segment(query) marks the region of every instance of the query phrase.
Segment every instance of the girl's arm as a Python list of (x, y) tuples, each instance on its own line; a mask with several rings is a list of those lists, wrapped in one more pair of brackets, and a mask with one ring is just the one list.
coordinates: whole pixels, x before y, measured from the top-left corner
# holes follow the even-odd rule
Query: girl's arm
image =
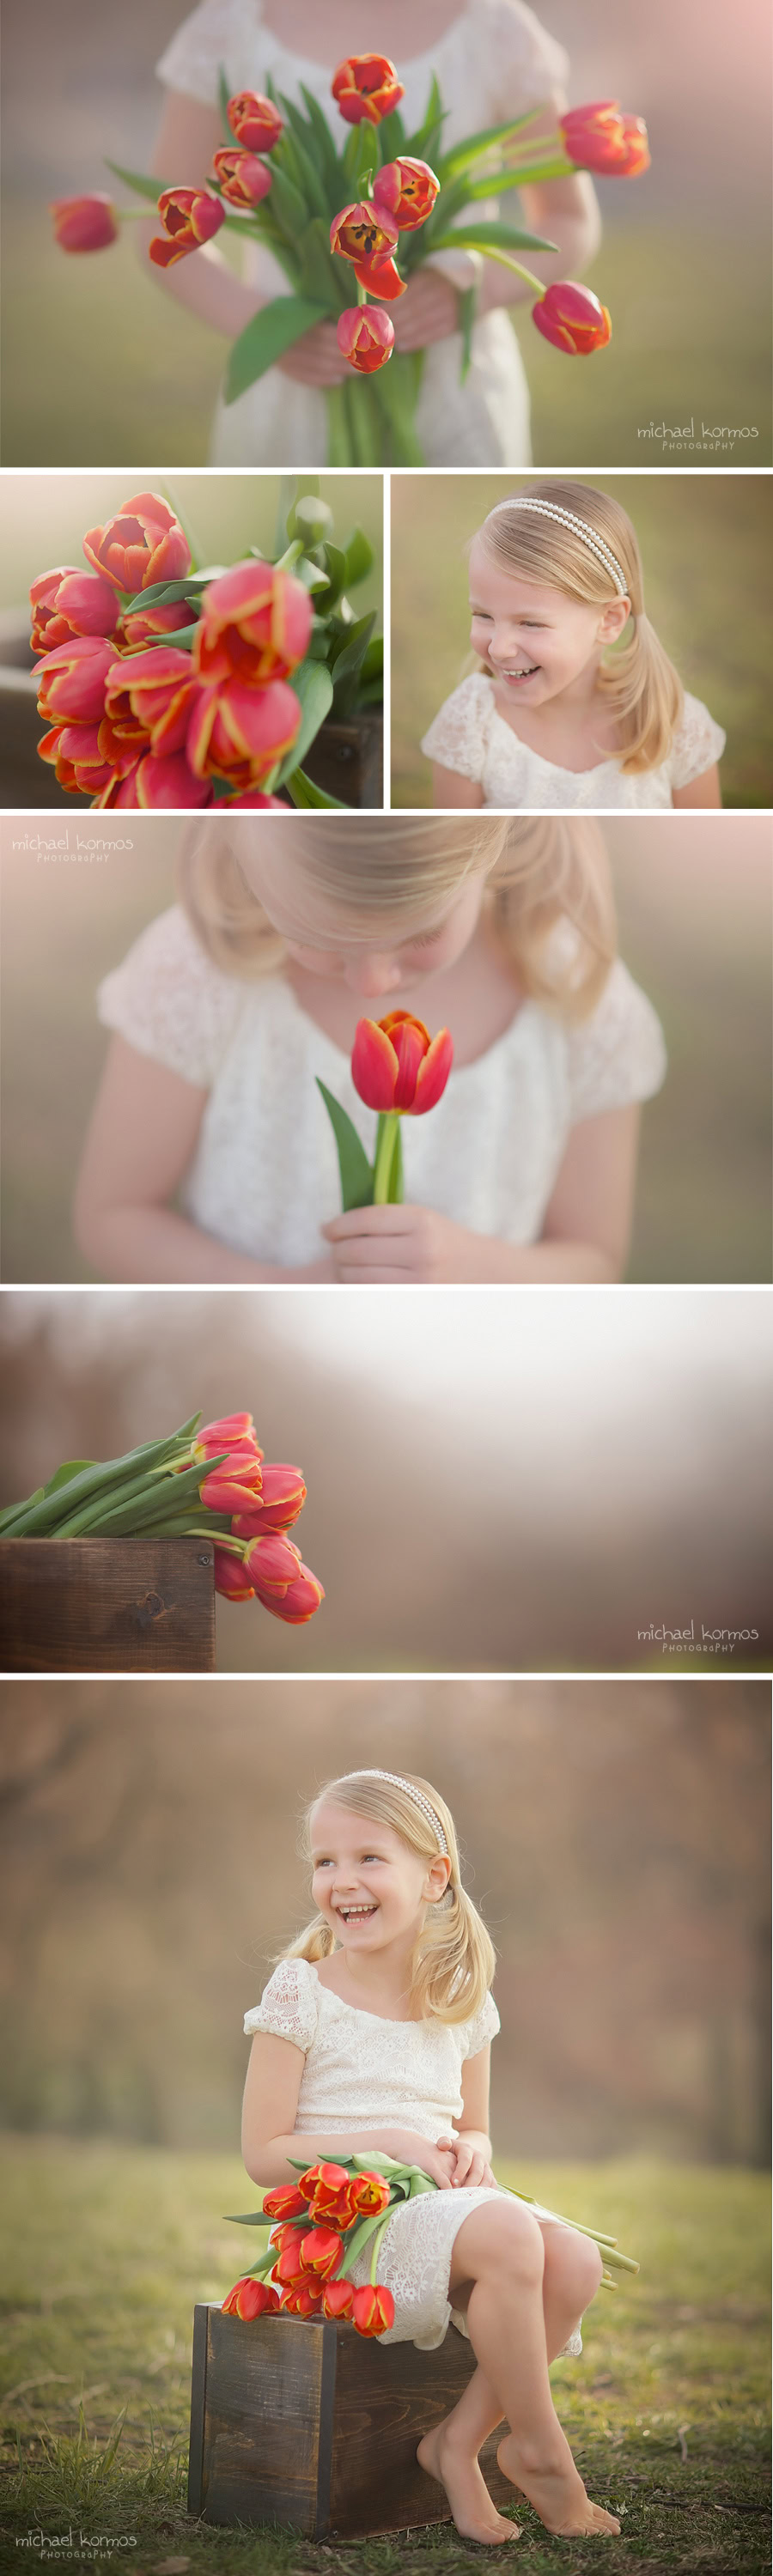
[(76, 1188), (73, 1213), (75, 1237), (81, 1251), (97, 1270), (118, 1281), (163, 1282), (281, 1282), (332, 1278), (332, 1265), (325, 1261), (295, 1272), (256, 1262), (228, 1248), (167, 1205), (190, 1162), (198, 1137), (208, 1092), (133, 1049), (121, 1036), (113, 1036), (85, 1143)]
[(718, 765), (714, 763), (705, 772), (685, 786), (672, 789), (672, 803), (675, 808), (721, 808), (722, 799)]
[(433, 762), (432, 769), (432, 808), (462, 809), (480, 807), (484, 804), (483, 787), (480, 783)]
[(332, 1246), (338, 1279), (345, 1285), (608, 1282), (619, 1279), (625, 1264), (631, 1228), (640, 1113), (634, 1104), (583, 1120), (573, 1130), (544, 1220), (542, 1239), (537, 1244), (521, 1246), (472, 1232), (430, 1209), (405, 1205), (368, 1207), (339, 1216), (322, 1229)]
[(245, 2167), (254, 2183), (264, 2189), (298, 2179), (289, 2159), (295, 2157), (310, 2163), (320, 2158), (335, 2161), (342, 2156), (376, 2149), (407, 2163), (415, 2163), (443, 2188), (450, 2188), (454, 2149), (446, 2153), (409, 2129), (391, 2128), (313, 2133), (298, 2131), (294, 2128), (305, 2054), (291, 2042), (264, 2032), (254, 2036), (246, 2078), (242, 2122), (242, 2151)]
[[(600, 213), (592, 182), (585, 172), (568, 178), (521, 189), (524, 227), (557, 243), (556, 253), (523, 253), (523, 264), (546, 285), (569, 274), (576, 278), (595, 256), (601, 237)], [(459, 327), (457, 292), (448, 279), (429, 262), (410, 279), (406, 293), (390, 309), (398, 349), (415, 350), (445, 337)], [(514, 271), (490, 259), (484, 261), (479, 310), (518, 305), (533, 292)], [(550, 93), (538, 115), (526, 130), (529, 140), (554, 132), (557, 118), (569, 104), (562, 92)], [(505, 215), (512, 200), (509, 194), (502, 202)], [(466, 210), (469, 221), (475, 209)]]
[(463, 2108), (461, 2119), (449, 2138), (437, 2141), (441, 2150), (450, 2147), (453, 2154), (452, 2188), (473, 2187), (490, 2188), (494, 2183), (491, 2161), (492, 2147), (488, 2130), (490, 2071), (490, 2044), (486, 2046), (473, 2057), (466, 2060), (462, 2070), (461, 2085)]

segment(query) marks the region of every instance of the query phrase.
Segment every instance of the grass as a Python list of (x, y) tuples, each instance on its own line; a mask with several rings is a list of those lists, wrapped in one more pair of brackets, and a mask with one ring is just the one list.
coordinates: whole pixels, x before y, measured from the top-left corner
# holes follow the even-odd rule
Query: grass
[[(5, 2140), (0, 2151), (0, 2204), (5, 2258), (2, 2528), (8, 2568), (27, 2556), (15, 2544), (30, 2534), (105, 2534), (104, 2563), (130, 2562), (136, 2576), (184, 2566), (191, 2576), (328, 2576), (421, 2576), (464, 2569), (477, 2554), (443, 2526), (341, 2547), (318, 2547), (287, 2531), (207, 2528), (187, 2520), (185, 2498), (191, 2313), (195, 2299), (220, 2298), (245, 2257), (246, 2241), (218, 2215), (246, 2195), (237, 2158), (121, 2148), (94, 2142)], [(588, 2325), (584, 2361), (559, 2364), (554, 2375), (559, 2410), (591, 2491), (623, 2510), (623, 2537), (606, 2545), (553, 2543), (526, 2508), (517, 2562), (535, 2576), (544, 2571), (684, 2571), (684, 2576), (750, 2576), (769, 2564), (765, 2546), (765, 2187), (762, 2177), (742, 2171), (621, 2163), (607, 2166), (537, 2166), (526, 2178), (547, 2204), (613, 2228), (642, 2261), (641, 2279), (612, 2298), (602, 2293)], [(499, 2159), (502, 2179), (525, 2179)], [(114, 2546), (121, 2535), (132, 2535), (131, 2550)]]

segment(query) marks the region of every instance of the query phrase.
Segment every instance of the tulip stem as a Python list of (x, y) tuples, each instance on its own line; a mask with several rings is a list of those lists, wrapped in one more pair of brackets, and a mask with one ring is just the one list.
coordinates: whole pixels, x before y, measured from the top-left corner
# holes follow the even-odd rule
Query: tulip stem
[(393, 1167), (399, 1139), (399, 1113), (393, 1111), (384, 1115), (378, 1143), (374, 1170), (373, 1205), (383, 1205), (389, 1202), (393, 1171)]
[(357, 298), (358, 306), (362, 307), (366, 305), (368, 301), (368, 294), (367, 290), (360, 280), (357, 280)]

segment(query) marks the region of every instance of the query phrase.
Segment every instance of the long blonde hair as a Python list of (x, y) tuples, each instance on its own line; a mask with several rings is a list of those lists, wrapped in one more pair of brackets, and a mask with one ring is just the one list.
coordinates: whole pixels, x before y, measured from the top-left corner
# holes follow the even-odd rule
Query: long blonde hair
[[(615, 497), (578, 482), (551, 480), (527, 486), (512, 499), (537, 499), (580, 518), (609, 548), (620, 566), (631, 605), (631, 636), (607, 648), (599, 673), (599, 688), (618, 726), (623, 747), (622, 773), (637, 774), (661, 765), (668, 756), (685, 701), (681, 681), (645, 613), (643, 569), (637, 537), (630, 518)], [(582, 537), (552, 517), (501, 504), (489, 514), (478, 533), (479, 542), (502, 569), (561, 590), (577, 600), (604, 606), (619, 596), (610, 573)]]
[[(594, 1009), (616, 953), (616, 928), (609, 865), (599, 826), (588, 818), (487, 817), (476, 812), (467, 816), (293, 816), (271, 824), (303, 876), (350, 925), (353, 917), (384, 930), (452, 900), (470, 877), (485, 877), (484, 904), (495, 941), (524, 993), (575, 1022)], [(219, 816), (187, 825), (178, 863), (179, 888), (186, 913), (207, 956), (226, 973), (251, 979), (282, 970), (287, 946), (250, 888), (239, 861), (239, 849), (267, 827)]]
[[(410, 1969), (410, 1995), (416, 2016), (453, 2024), (471, 2020), (481, 2008), (495, 1971), (495, 1950), (482, 1920), (462, 1886), (459, 1850), (454, 1821), (444, 1800), (428, 1780), (408, 1772), (401, 1776), (426, 1798), (442, 1829), (452, 1867), (443, 1899), (428, 1903), (425, 1920), (414, 1948)], [(411, 1851), (427, 1860), (436, 1858), (442, 1847), (430, 1819), (395, 1780), (371, 1774), (364, 1777), (346, 1775), (330, 1780), (309, 1804), (303, 1822), (303, 1856), (311, 1858), (311, 1819), (322, 1801), (328, 1798), (355, 1815), (390, 1826)], [(313, 1962), (330, 1956), (337, 1945), (328, 1918), (318, 1913), (294, 1941), (277, 1955), (280, 1959), (303, 1958)]]

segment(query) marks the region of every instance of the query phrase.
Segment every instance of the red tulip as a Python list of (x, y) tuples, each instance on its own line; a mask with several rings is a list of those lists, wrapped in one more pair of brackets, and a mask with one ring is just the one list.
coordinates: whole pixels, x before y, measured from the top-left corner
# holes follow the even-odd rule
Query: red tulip
[(306, 655), (312, 631), (313, 608), (310, 596), (301, 580), (271, 564), (259, 560), (240, 563), (211, 582), (202, 595), (193, 652), (193, 665), (200, 679), (207, 684), (235, 679), (252, 687), (287, 678)]
[(254, 1589), (246, 1575), (242, 1558), (229, 1548), (215, 1541), (213, 1549), (215, 1590), (220, 1596), (232, 1601), (240, 1601), (254, 1598)]
[(132, 594), (163, 581), (177, 581), (192, 568), (189, 546), (177, 516), (162, 497), (151, 493), (143, 493), (126, 502), (105, 525), (86, 532), (82, 546), (88, 562), (116, 588)]
[(184, 753), (160, 756), (148, 752), (128, 775), (113, 782), (113, 786), (102, 794), (97, 801), (101, 809), (138, 810), (184, 810), (194, 807), (199, 809), (213, 802), (211, 787), (194, 776)]
[(123, 783), (137, 768), (140, 760), (149, 749), (149, 736), (145, 728), (128, 710), (124, 710), (120, 718), (115, 720), (104, 714), (100, 724), (98, 736), (99, 749), (110, 770), (112, 778)]
[(568, 280), (549, 286), (543, 297), (532, 306), (532, 319), (543, 335), (557, 348), (571, 354), (588, 354), (610, 342), (612, 331), (610, 314), (590, 290)]
[(334, 218), (330, 228), (330, 250), (355, 264), (377, 265), (382, 259), (388, 259), (399, 239), (399, 229), (393, 217), (385, 208), (377, 207), (369, 201), (358, 201), (343, 207)]
[(431, 1040), (424, 1024), (405, 1011), (390, 1012), (379, 1024), (363, 1018), (357, 1025), (351, 1063), (352, 1077), (356, 1091), (368, 1107), (386, 1113), (421, 1114), (435, 1105), (445, 1089), (453, 1058), (453, 1043), (448, 1029), (443, 1029)]
[(125, 613), (120, 617), (117, 633), (118, 640), (132, 651), (139, 651), (159, 638), (174, 633), (180, 628), (191, 627), (196, 622), (197, 610), (184, 601), (159, 602)]
[(154, 264), (166, 268), (195, 251), (216, 234), (225, 219), (225, 209), (220, 199), (203, 188), (178, 187), (164, 190), (158, 200), (158, 211), (166, 237), (154, 237), (149, 246), (149, 255)]
[(342, 2258), (342, 2245), (340, 2235), (329, 2227), (315, 2227), (301, 2238), (300, 2259), (304, 2271), (312, 2273), (321, 2279), (327, 2279), (337, 2271)]
[(217, 1418), (199, 1427), (192, 1445), (194, 1458), (219, 1455), (246, 1443), (259, 1458), (263, 1455), (256, 1438), (254, 1419), (250, 1411)]
[(117, 607), (114, 591), (104, 577), (67, 566), (61, 566), (36, 577), (30, 587), (32, 622), (30, 642), (36, 653), (46, 653), (78, 636), (96, 635), (113, 638), (116, 629)]
[(290, 750), (300, 728), (302, 706), (287, 682), (278, 679), (260, 687), (248, 685), (236, 677), (218, 685), (199, 688), (188, 727), (187, 757), (197, 777), (221, 776), (243, 789), (260, 782)]
[(106, 715), (119, 724), (133, 716), (142, 727), (154, 753), (160, 756), (182, 751), (185, 744), (188, 718), (197, 686), (191, 668), (191, 655), (183, 649), (158, 645), (113, 663), (108, 673), (105, 700)]
[(95, 251), (108, 246), (118, 238), (118, 224), (113, 203), (109, 196), (97, 193), (53, 201), (50, 207), (57, 243), (66, 251), (76, 253)]
[(237, 207), (249, 209), (260, 203), (269, 192), (272, 184), (270, 172), (259, 158), (247, 151), (226, 147), (216, 151), (213, 156), (213, 172), (228, 203)]
[(281, 2221), (308, 2213), (308, 2197), (294, 2184), (274, 2187), (263, 2194), (263, 2209), (265, 2213)]
[(382, 54), (369, 53), (348, 58), (337, 67), (330, 88), (345, 121), (359, 125), (365, 118), (376, 126), (398, 106), (404, 95), (404, 88), (397, 78), (394, 63)]
[(650, 166), (647, 129), (643, 119), (623, 112), (618, 101), (604, 101), (570, 110), (558, 120), (568, 157), (576, 166), (607, 176), (639, 176)]
[(349, 307), (339, 316), (336, 327), (338, 345), (342, 353), (357, 372), (368, 374), (381, 368), (391, 357), (394, 345), (394, 329), (389, 315), (379, 306)]
[(301, 2285), (304, 2277), (300, 2257), (300, 2236), (298, 2230), (294, 2230), (295, 2245), (288, 2245), (281, 2251), (273, 2268), (273, 2278), (283, 2286), (295, 2287)]
[(42, 737), (37, 747), (39, 756), (55, 767), (57, 782), (67, 792), (96, 795), (111, 784), (113, 773), (100, 750), (99, 737), (101, 727), (84, 723), (60, 724)]
[(88, 724), (100, 718), (104, 712), (106, 677), (115, 660), (114, 648), (103, 636), (75, 637), (51, 651), (35, 666), (35, 676), (39, 679), (38, 711), (48, 722), (65, 719)]
[(351, 2317), (354, 2293), (351, 2282), (346, 2279), (326, 2281), (322, 2302), (322, 2312), (325, 2318), (336, 2321)]
[(260, 94), (247, 90), (237, 94), (228, 101), (227, 112), (228, 122), (238, 143), (249, 152), (259, 153), (272, 150), (283, 130), (283, 120), (270, 100)]
[(362, 2172), (351, 2178), (349, 2189), (354, 2210), (363, 2214), (381, 2211), (388, 2206), (390, 2198), (389, 2186), (384, 2178), (375, 2173)]
[(313, 2202), (317, 2208), (323, 2206), (326, 2200), (334, 2197), (349, 2184), (350, 2177), (346, 2167), (334, 2162), (319, 2160), (301, 2174), (297, 2187), (304, 2201)]
[[(323, 1588), (316, 1577), (302, 1561), (299, 1550), (279, 1532), (270, 1532), (246, 1542), (244, 1561), (256, 1593), (265, 1608), (288, 1624), (303, 1624), (315, 1614), (325, 1596)], [(282, 1566), (286, 1571), (286, 1581), (279, 1580)], [(295, 1560), (293, 1570), (289, 1571), (289, 1559)], [(279, 1550), (287, 1551), (280, 1561)]]
[(288, 2284), (280, 2293), (280, 2308), (293, 2315), (308, 2319), (320, 2313), (323, 2302), (323, 2286), (305, 2277), (299, 2284)]
[(393, 259), (389, 258), (376, 266), (367, 263), (354, 265), (354, 274), (359, 284), (371, 295), (379, 298), (388, 303), (398, 299), (407, 289), (407, 281), (402, 279)]
[(261, 1468), (259, 1459), (246, 1452), (237, 1452), (225, 1458), (212, 1473), (205, 1475), (200, 1488), (200, 1498), (206, 1507), (219, 1513), (228, 1513), (248, 1510), (255, 1488), (260, 1492)]
[(296, 1467), (270, 1464), (262, 1468), (260, 1490), (252, 1495), (244, 1509), (240, 1509), (233, 1523), (233, 1534), (240, 1538), (251, 1538), (269, 1530), (280, 1531), (292, 1526), (299, 1516), (306, 1499), (307, 1491), (301, 1471)]
[[(272, 2229), (269, 2239), (269, 2248), (275, 2258), (289, 2246), (293, 2244), (298, 2251), (302, 2232), (293, 2221), (289, 2220)], [(308, 2209), (302, 2204), (303, 2227), (308, 2231), (309, 2215)]]
[(392, 2292), (383, 2284), (367, 2285), (354, 2289), (352, 2308), (352, 2320), (358, 2332), (366, 2336), (379, 2336), (394, 2325), (395, 2308)]
[(423, 161), (404, 155), (385, 165), (375, 174), (373, 185), (374, 203), (392, 214), (400, 232), (418, 229), (427, 219), (432, 210), (440, 190), (440, 182), (430, 166)]
[(251, 2321), (262, 2313), (278, 2311), (280, 2304), (278, 2293), (270, 2284), (255, 2280), (248, 2275), (237, 2282), (222, 2304), (222, 2313), (235, 2314), (244, 2321)]

